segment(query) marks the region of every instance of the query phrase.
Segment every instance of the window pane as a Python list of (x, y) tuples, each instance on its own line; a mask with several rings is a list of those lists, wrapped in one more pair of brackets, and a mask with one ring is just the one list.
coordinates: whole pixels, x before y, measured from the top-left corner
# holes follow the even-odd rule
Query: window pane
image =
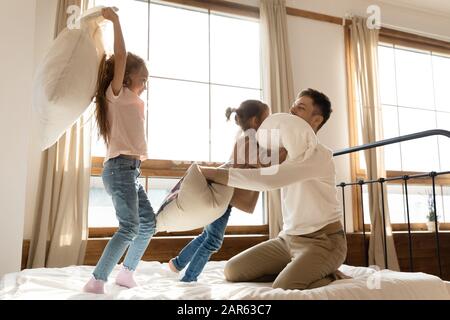
[[(88, 226), (92, 228), (107, 227), (118, 227), (119, 223), (116, 217), (115, 210), (112, 201), (111, 196), (107, 194), (102, 181), (102, 178), (97, 176), (92, 176), (90, 180), (89, 208), (88, 211)], [(139, 181), (145, 189), (145, 178), (139, 178)]]
[[(401, 147), (402, 153), (403, 170), (408, 171), (426, 171), (439, 170), (439, 162), (437, 142), (437, 137), (430, 137), (402, 143)], [(436, 123), (435, 112), (413, 109), (403, 108), (399, 108), (400, 124), (400, 134), (404, 135), (437, 128), (436, 127)]]
[(104, 142), (103, 138), (98, 136), (98, 128), (94, 115), (91, 137), (91, 156), (94, 157), (104, 157), (106, 154), (106, 146)]
[(251, 214), (242, 211), (236, 208), (233, 208), (231, 214), (230, 219), (228, 225), (260, 225), (264, 224), (264, 220), (263, 195), (261, 192), (254, 212)]
[[(423, 223), (427, 221), (427, 216), (429, 212), (429, 207), (428, 203), (429, 197), (432, 193), (432, 186), (425, 186), (410, 185), (409, 183), (408, 188), (409, 206), (411, 223)], [(442, 196), (440, 188), (436, 188), (437, 211), (439, 218), (442, 218), (442, 214), (443, 210), (442, 205)]]
[(404, 203), (403, 186), (401, 185), (387, 184), (388, 199), (389, 213), (390, 215), (391, 223), (404, 223), (407, 221), (405, 213)]
[[(355, 107), (356, 105), (356, 122), (358, 138), (358, 145), (362, 145), (363, 143), (362, 129), (361, 122), (362, 124), (361, 117), (361, 102), (360, 100), (356, 100)], [(366, 170), (366, 165), (364, 151), (359, 151), (361, 152), (358, 152), (359, 161), (359, 165), (360, 169), (365, 170)]]
[(150, 11), (150, 72), (151, 76), (167, 77), (188, 80), (205, 81), (209, 81), (209, 43), (208, 20), (208, 14), (191, 10), (182, 9), (164, 5), (152, 4)]
[(211, 81), (215, 83), (256, 88), (261, 88), (260, 69), (260, 59), (259, 22), (244, 20), (216, 15), (211, 14)]
[(443, 199), (443, 206), (442, 215), (438, 210), (439, 220), (439, 221), (443, 222), (448, 223), (450, 222), (450, 187), (448, 186), (444, 186), (442, 187)]
[[(387, 139), (399, 136), (398, 119), (397, 107), (383, 106), (382, 112), (383, 122), (383, 127), (384, 139)], [(384, 147), (385, 166), (386, 170), (402, 171), (401, 161), (400, 144), (393, 144)]]
[(379, 62), (379, 81), (380, 87), (381, 103), (391, 105), (397, 105), (396, 87), (395, 78), (395, 67), (394, 48), (390, 47), (379, 46), (378, 54)]
[(212, 161), (219, 162), (224, 162), (228, 161), (234, 147), (236, 136), (240, 131), (234, 120), (235, 114), (231, 116), (230, 121), (226, 121), (225, 111), (228, 107), (237, 108), (243, 101), (251, 99), (261, 100), (261, 91), (219, 86), (211, 86), (211, 106), (212, 118), (211, 116), (212, 126), (211, 134), (212, 136), (211, 146), (212, 152)]
[(156, 214), (159, 209), (161, 205), (165, 198), (174, 187), (178, 183), (179, 179), (165, 178), (149, 178), (148, 192), (148, 196), (151, 204)]
[[(371, 224), (370, 215), (369, 199), (368, 190), (368, 185), (363, 185), (363, 199), (364, 217), (364, 224)], [(360, 192), (359, 185), (358, 187), (358, 192)]]
[(432, 56), (433, 63), (433, 67), (434, 83), (436, 103), (436, 108), (439, 110), (450, 112), (450, 58), (446, 57), (436, 56)]
[(435, 109), (434, 102), (433, 85), (432, 72), (431, 55), (404, 50), (396, 49), (397, 91), (398, 89), (398, 102), (400, 106), (413, 107), (428, 109)]
[[(119, 12), (118, 13), (122, 22), (121, 24), (126, 45), (128, 51), (138, 55), (146, 60), (148, 56), (148, 4), (146, 1), (126, 0), (96, 0), (95, 4), (98, 5), (111, 6), (115, 6), (119, 8)], [(107, 52), (113, 53), (114, 36), (112, 24), (110, 22), (104, 35)]]
[(192, 83), (188, 82), (158, 79), (152, 78), (149, 85), (149, 136), (148, 140), (149, 146), (149, 158), (156, 159), (204, 161), (209, 161), (209, 86), (204, 84)]
[[(427, 221), (427, 216), (429, 212), (430, 208), (428, 200), (432, 193), (432, 186), (416, 185), (408, 184), (408, 195), (409, 203), (410, 223), (423, 223)], [(402, 185), (395, 185), (391, 184), (387, 186), (388, 194), (388, 201), (391, 223), (407, 223), (406, 200)], [(438, 214), (438, 218), (442, 221), (443, 217), (443, 201), (450, 206), (450, 188), (445, 192), (449, 192), (444, 200), (443, 200), (441, 187), (436, 187), (436, 206)], [(370, 216), (368, 198), (367, 186), (363, 186), (365, 224), (370, 224)]]
[[(406, 220), (404, 205), (404, 200), (402, 186), (403, 185), (389, 184), (387, 186), (388, 202), (390, 218), (392, 223), (404, 223)], [(364, 214), (365, 224), (371, 224), (370, 215), (369, 202), (368, 185), (363, 185)], [(379, 192), (380, 188), (378, 184), (376, 184), (377, 191)]]
[(89, 227), (118, 227), (118, 222), (115, 215), (115, 212), (111, 198), (107, 193), (104, 187), (101, 177), (96, 177), (92, 176), (90, 184), (89, 205)]
[[(441, 163), (440, 170), (443, 171), (450, 171), (450, 138), (445, 137), (440, 135), (438, 138), (440, 158), (440, 165)], [(437, 112), (437, 126), (439, 129), (450, 130), (450, 113)]]

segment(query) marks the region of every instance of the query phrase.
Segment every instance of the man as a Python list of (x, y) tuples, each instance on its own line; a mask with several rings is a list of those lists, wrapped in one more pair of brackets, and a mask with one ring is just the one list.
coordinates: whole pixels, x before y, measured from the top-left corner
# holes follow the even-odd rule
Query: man
[[(237, 188), (259, 191), (275, 190), (281, 188), (282, 200), (283, 228), (278, 237), (255, 246), (232, 258), (225, 267), (225, 276), (228, 281), (237, 282), (266, 282), (273, 281), (273, 288), (292, 289), (309, 289), (326, 285), (336, 279), (336, 271), (345, 260), (347, 249), (346, 241), (341, 221), (342, 214), (338, 200), (335, 176), (335, 168), (332, 151), (319, 142), (311, 157), (303, 162), (288, 160), (279, 165), (274, 175), (265, 175), (261, 173), (263, 169), (227, 169), (202, 167), (202, 171), (207, 179)], [(300, 93), (289, 112), (303, 119), (309, 124), (316, 134), (328, 120), (332, 111), (330, 101), (326, 95), (313, 89), (308, 89)]]

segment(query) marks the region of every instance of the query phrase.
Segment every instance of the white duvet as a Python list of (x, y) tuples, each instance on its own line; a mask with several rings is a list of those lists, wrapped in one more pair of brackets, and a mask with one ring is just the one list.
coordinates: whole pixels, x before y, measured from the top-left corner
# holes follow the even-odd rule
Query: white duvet
[(81, 289), (92, 273), (94, 267), (86, 266), (78, 266), (56, 269), (43, 269), (25, 270), (21, 272), (7, 275), (0, 280), (0, 299), (53, 299), (57, 300), (66, 299), (142, 299), (201, 300), (272, 299), (308, 300), (315, 299), (450, 299), (450, 283), (443, 281), (438, 277), (422, 273), (403, 273), (386, 270), (378, 271), (369, 268), (353, 267), (343, 265), (339, 270), (354, 278), (336, 281), (326, 287), (305, 291), (293, 290), (272, 289), (269, 283), (229, 283), (224, 279), (223, 270), (225, 262), (209, 262), (197, 283), (186, 284), (179, 281), (180, 276), (170, 272), (167, 265), (156, 262), (142, 262), (136, 273), (136, 279), (140, 286), (136, 288), (127, 290), (116, 285), (112, 282), (119, 268), (114, 269), (106, 289), (108, 293), (104, 295), (96, 295), (83, 293)]

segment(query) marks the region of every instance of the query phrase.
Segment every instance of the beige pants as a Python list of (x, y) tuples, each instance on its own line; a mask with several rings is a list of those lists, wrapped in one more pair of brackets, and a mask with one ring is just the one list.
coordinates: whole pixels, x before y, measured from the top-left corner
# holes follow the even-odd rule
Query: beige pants
[(292, 289), (310, 289), (324, 286), (337, 279), (337, 270), (346, 259), (347, 249), (346, 241), (341, 223), (337, 222), (328, 225), (320, 230), (310, 234), (298, 236), (283, 235), (255, 246), (230, 259), (225, 268), (225, 276), (228, 281), (237, 282), (273, 282), (273, 288)]

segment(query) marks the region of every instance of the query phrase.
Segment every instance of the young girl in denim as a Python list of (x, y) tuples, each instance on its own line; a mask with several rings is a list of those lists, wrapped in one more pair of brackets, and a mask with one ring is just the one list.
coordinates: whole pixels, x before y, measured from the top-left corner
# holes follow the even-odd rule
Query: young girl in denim
[[(203, 233), (192, 241), (180, 252), (178, 256), (169, 261), (169, 266), (172, 271), (177, 273), (182, 270), (189, 264), (184, 276), (181, 280), (183, 282), (191, 282), (196, 281), (212, 254), (216, 252), (221, 248), (226, 227), (233, 207), (230, 205), (221, 217), (209, 225), (205, 227)], [(241, 137), (237, 142), (232, 156), (226, 166), (241, 167), (257, 167), (259, 163), (245, 163), (247, 159), (252, 159), (248, 154), (248, 143), (256, 143), (255, 133), (262, 123), (268, 116), (270, 111), (267, 105), (259, 101), (249, 100), (242, 103), (238, 109), (228, 109), (226, 113), (228, 121), (232, 113), (236, 113), (235, 121), (246, 134)], [(245, 159), (237, 159), (238, 155), (245, 155)], [(244, 152), (237, 148), (245, 148)]]
[(93, 273), (93, 278), (84, 286), (84, 291), (99, 294), (104, 293), (104, 285), (107, 281), (110, 274), (128, 248), (127, 254), (122, 267), (116, 279), (116, 284), (124, 287), (131, 288), (136, 286), (133, 273), (142, 257), (155, 230), (156, 224), (155, 215), (146, 193), (139, 181), (141, 161), (147, 159), (147, 145), (145, 131), (145, 103), (138, 97), (145, 91), (148, 78), (148, 71), (144, 60), (133, 54), (127, 53), (118, 16), (111, 8), (105, 8), (102, 13), (105, 19), (112, 21), (114, 28), (114, 55), (108, 59), (104, 58), (100, 66), (96, 96), (96, 118), (100, 134), (103, 138), (107, 146), (107, 151), (102, 178), (107, 193), (111, 195), (117, 218), (119, 222), (119, 228), (108, 243)]

